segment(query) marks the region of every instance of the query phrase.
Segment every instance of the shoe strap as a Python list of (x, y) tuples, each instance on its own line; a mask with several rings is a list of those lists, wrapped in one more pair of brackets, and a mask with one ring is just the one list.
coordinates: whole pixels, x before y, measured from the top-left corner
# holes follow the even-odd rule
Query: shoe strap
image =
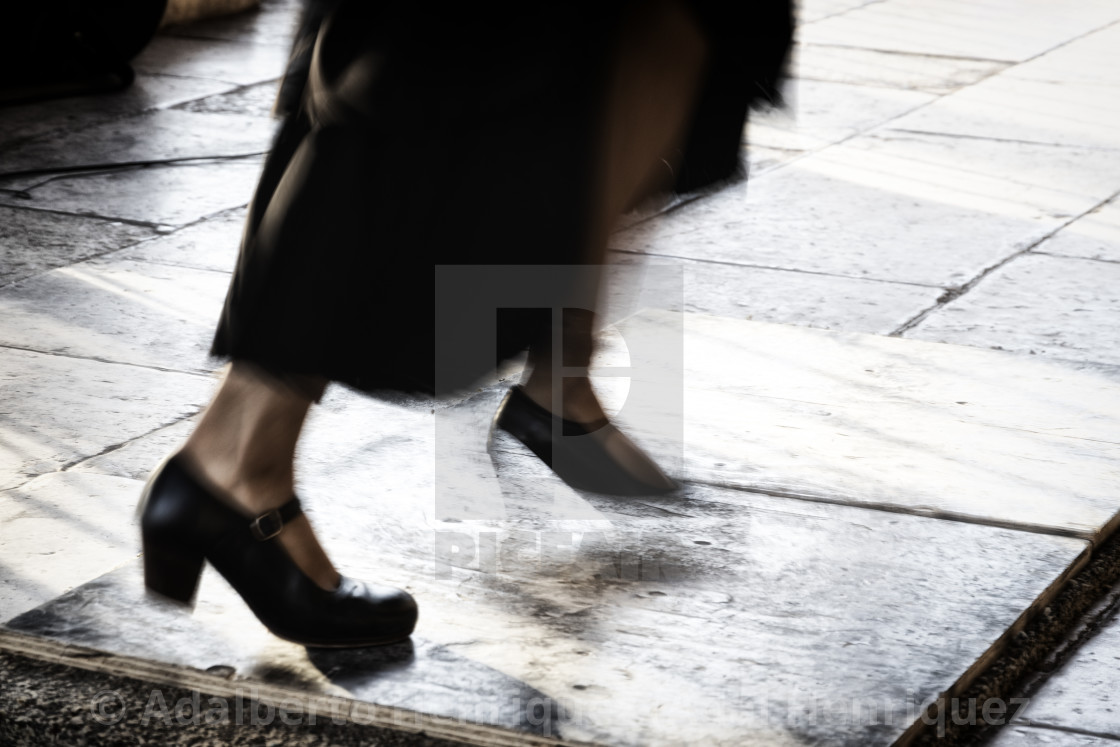
[(302, 509), (298, 497), (293, 496), (291, 500), (279, 507), (268, 511), (258, 516), (250, 523), (249, 528), (253, 537), (259, 541), (266, 541), (280, 534), (285, 524), (294, 519), (302, 513)]
[(601, 418), (586, 424), (556, 416), (550, 411), (533, 401), (519, 384), (511, 388), (522, 407), (531, 412), (540, 420), (553, 424), (559, 422), (562, 436), (578, 436), (585, 435), (602, 428), (609, 424), (609, 419)]

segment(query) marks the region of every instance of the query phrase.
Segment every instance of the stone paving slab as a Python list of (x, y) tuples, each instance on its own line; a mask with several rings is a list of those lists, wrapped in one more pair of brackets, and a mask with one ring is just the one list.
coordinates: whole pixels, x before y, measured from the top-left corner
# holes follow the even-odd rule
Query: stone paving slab
[[(1120, 25), (1113, 23), (1105, 27), (1036, 58), (1008, 69), (1006, 73), (1008, 77), (1067, 83), (1086, 83), (1113, 86), (1120, 85), (1120, 72), (1116, 65), (1106, 62), (1113, 58), (1120, 42)], [(1102, 90), (1102, 95), (1108, 95), (1108, 91)]]
[(111, 255), (115, 258), (181, 266), (202, 270), (231, 273), (235, 267), (247, 210), (241, 208), (235, 208), (142, 244), (135, 244)]
[(1114, 199), (1091, 213), (1078, 219), (1038, 246), (1036, 251), (1048, 254), (1120, 262), (1120, 201)]
[[(343, 393), (315, 413), (302, 457), (301, 494), (330, 551), (348, 572), (410, 587), (429, 608), (412, 647), (365, 659), (321, 657), (268, 637), (220, 581), (209, 575), (195, 618), (152, 608), (137, 616), (141, 588), (135, 563), (18, 620), (14, 626), (64, 640), (202, 669), (222, 663), (247, 678), (470, 719), (483, 719), (511, 729), (537, 728), (517, 706), (538, 698), (561, 704), (554, 722), (562, 735), (618, 744), (740, 743), (744, 732), (775, 743), (889, 743), (909, 725), (920, 706), (960, 677), (1085, 549), (1079, 540), (837, 505), (818, 504), (693, 483), (678, 496), (634, 501), (555, 491), (526, 467), (539, 465), (525, 455), (494, 454), (506, 522), (452, 522), (435, 520), (436, 413), (421, 407), (395, 407)], [(1053, 412), (1077, 412), (1077, 403), (1091, 399), (1096, 416), (1058, 421), (1082, 437), (1113, 430), (1100, 393), (1079, 381), (1047, 410), (1026, 412), (1009, 392), (1019, 380), (1038, 393), (1038, 371), (992, 367), (993, 352), (945, 348), (989, 365), (964, 365), (927, 355), (906, 366), (904, 351), (942, 346), (690, 317), (687, 382), (701, 391), (717, 382), (727, 396), (720, 413), (736, 401), (774, 403), (772, 415), (751, 404), (748, 420), (781, 429), (808, 403), (820, 430), (820, 404), (843, 378), (875, 361), (888, 375), (852, 383), (846, 394), (879, 420), (889, 419), (867, 400), (916, 398), (927, 407), (901, 416), (910, 426), (962, 390), (945, 381), (953, 370), (984, 371), (988, 384), (968, 375), (967, 396), (993, 400), (972, 418), (1044, 430)], [(728, 432), (685, 430), (690, 454), (727, 445), (739, 456), (758, 443), (735, 424)], [(1016, 497), (1016, 516), (1029, 515), (1028, 479), (1019, 469), (998, 479)], [(48, 405), (89, 434), (102, 432), (90, 416), (56, 400)], [(143, 441), (143, 462), (181, 433), (157, 426)], [(854, 709), (887, 709), (894, 720), (888, 729), (851, 715)], [(486, 424), (503, 384), (470, 401)], [(138, 451), (102, 468), (128, 474), (141, 459)], [(142, 371), (167, 396), (172, 374)], [(34, 378), (48, 391), (75, 389), (41, 374)], [(485, 428), (478, 427), (465, 451), (485, 449)], [(114, 399), (83, 388), (85, 407)], [(908, 486), (930, 474), (904, 464)], [(926, 448), (910, 439), (890, 459)], [(139, 481), (123, 480), (120, 494), (132, 500)], [(691, 410), (705, 425), (714, 422), (711, 410)], [(121, 365), (99, 377), (117, 386)], [(1068, 495), (1049, 489), (1048, 500), (1070, 504)], [(891, 355), (861, 349), (895, 345)], [(85, 443), (86, 455), (107, 448)]]
[(927, 107), (898, 119), (891, 125), (899, 128), (968, 136), (1098, 148), (1118, 148), (1116, 126), (1120, 121), (1120, 102), (1112, 88), (1088, 83), (1083, 84), (1018, 78), (1005, 74), (999, 74), (942, 98)]
[(142, 482), (103, 475), (57, 472), (38, 477), (22, 486), (0, 492), (0, 618), (7, 619), (45, 603), (65, 592), (134, 559), (140, 552), (139, 538), (131, 520), (142, 486)]
[[(533, 732), (611, 744), (741, 744), (745, 734), (765, 744), (888, 744), (908, 726), (918, 707), (954, 682), (1085, 548), (1082, 541), (835, 506), (819, 506), (758, 496), (731, 505), (714, 489), (705, 500), (684, 502), (691, 516), (658, 521), (611, 517), (609, 530), (570, 536), (565, 548), (546, 524), (451, 526), (457, 541), (489, 532), (501, 550), (494, 568), (438, 567), (440, 543), (450, 540), (422, 520), (410, 485), (397, 483), (405, 495), (379, 494), (370, 513), (369, 472), (357, 464), (332, 497), (334, 522), (318, 522), (344, 568), (407, 586), (420, 598), (423, 618), (411, 645), (336, 653), (312, 651), (269, 637), (215, 574), (205, 577), (194, 617), (144, 602), (136, 563), (8, 623), (11, 628), (59, 640), (200, 669), (230, 667), (242, 681), (286, 684), (310, 694), (326, 693)], [(383, 519), (379, 508), (390, 501), (414, 519), (402, 525)], [(534, 697), (555, 710), (533, 723), (525, 708)], [(888, 726), (869, 726), (860, 710), (876, 709), (892, 720)]]
[(159, 35), (131, 62), (136, 71), (153, 74), (165, 74), (218, 81), (240, 85), (248, 85), (276, 79), (283, 74), (290, 53), (290, 40), (282, 44), (256, 44), (185, 38)]
[(867, 86), (899, 88), (936, 94), (945, 94), (974, 83), (1006, 68), (1008, 64), (996, 61), (941, 57), (901, 52), (888, 52), (870, 49), (801, 43), (795, 49), (795, 60), (792, 69), (800, 79), (827, 81)]
[[(957, 207), (971, 207), (998, 217), (1064, 218), (1088, 210), (1115, 191), (1118, 180), (1106, 167), (1113, 162), (1110, 154), (1079, 147), (1059, 148), (1016, 143), (1008, 144), (967, 140), (951, 150), (945, 138), (912, 135), (896, 137), (894, 123), (890, 126), (805, 160), (814, 172), (842, 179), (845, 168), (850, 182), (859, 185), (872, 185), (890, 189), (900, 197), (910, 197), (928, 203)], [(1033, 162), (1034, 172), (1027, 165)], [(1105, 168), (1097, 166), (1103, 160)]]
[(0, 490), (15, 487), (38, 475), (53, 472), (194, 414), (209, 397), (215, 383), (211, 377), (158, 371), (132, 366), (10, 349), (0, 349), (0, 411), (7, 413), (0, 434)]
[(6, 164), (8, 155), (13, 154), (20, 143), (52, 132), (67, 132), (88, 127), (102, 122), (152, 109), (163, 108), (230, 90), (234, 84), (168, 75), (153, 75), (139, 74), (129, 88), (119, 92), (0, 107), (0, 152), (4, 157), (4, 172), (11, 170)]
[(1118, 20), (1115, 5), (1107, 0), (1087, 0), (1064, 6), (1061, 13), (1054, 12), (1054, 6), (1046, 0), (1031, 0), (1012, 4), (971, 2), (967, 0), (886, 0), (804, 26), (799, 35), (803, 42), (966, 58), (1021, 62)]
[(154, 468), (169, 454), (181, 447), (196, 425), (198, 416), (191, 416), (127, 442), (120, 446), (83, 460), (68, 469), (68, 473), (89, 473), (119, 477), (145, 482)]
[(0, 192), (0, 204), (4, 204), (137, 222), (158, 226), (182, 226), (219, 212), (246, 205), (257, 185), (262, 161), (258, 157), (218, 162), (186, 164), (59, 177), (30, 190), (31, 200), (11, 197)]
[[(879, 337), (685, 315), (684, 465), (688, 479), (746, 489), (1014, 526), (1093, 537), (1114, 521), (1116, 480), (1120, 463), (1120, 381), (1096, 372), (1000, 352)], [(670, 456), (675, 448), (654, 425), (632, 420), (635, 433)], [(639, 327), (675, 322), (662, 313), (638, 315), (620, 325), (623, 341)], [(623, 420), (640, 409), (626, 407)]]
[(1120, 366), (1120, 329), (1115, 322), (1120, 316), (1120, 264), (1075, 258), (1025, 255), (995, 270), (965, 295), (938, 309), (906, 333), (906, 337), (958, 344), (999, 348), (1020, 353)]
[[(169, 109), (152, 111), (62, 134), (49, 134), (21, 143), (19, 148), (4, 155), (4, 172), (41, 169), (60, 169), (71, 166), (110, 164), (195, 158), (216, 158), (263, 153), (270, 148), (275, 124), (266, 118), (233, 114), (219, 115)], [(43, 179), (29, 176), (26, 180), (4, 180), (9, 189), (33, 185)]]
[[(104, 660), (97, 661), (95, 669), (82, 669), (84, 652), (0, 631), (0, 680), (6, 684), (0, 691), (0, 740), (9, 745), (94, 745), (112, 747), (141, 744), (165, 747), (197, 747), (204, 744), (225, 747), (325, 747), (466, 747), (479, 741), (451, 741), (434, 736), (434, 723), (426, 723), (427, 730), (408, 731), (377, 724), (370, 713), (352, 714), (331, 708), (332, 702), (313, 712), (291, 713), (289, 700), (270, 700), (259, 690), (252, 694), (214, 687), (215, 679), (206, 679), (209, 690), (199, 691), (193, 683), (182, 680), (153, 686), (144, 663), (115, 658), (110, 667), (127, 667), (129, 671), (106, 674)], [(217, 701), (229, 708), (215, 718), (191, 720), (185, 709), (176, 712), (176, 706), (200, 703), (200, 711)], [(546, 747), (540, 743), (532, 746), (522, 743), (505, 747)]]
[(749, 185), (734, 185), (707, 199), (686, 205), (661, 219), (648, 221), (612, 236), (612, 248), (648, 253), (944, 287), (963, 283), (1011, 254), (1040, 241), (1075, 215), (1095, 207), (1094, 198), (917, 160), (905, 142), (859, 138), (804, 157), (752, 180)]
[[(865, 280), (803, 272), (777, 270), (733, 264), (684, 260), (669, 260), (615, 252), (611, 262), (638, 275), (642, 268), (666, 266), (684, 274), (684, 310), (691, 312), (740, 319), (879, 334), (889, 334), (919, 313), (935, 305), (942, 292), (940, 288)], [(660, 289), (658, 272), (649, 272), (640, 278), (647, 292), (657, 294)], [(621, 273), (617, 282), (608, 285), (608, 294), (640, 279)], [(678, 290), (665, 283), (664, 297)]]
[(5, 207), (0, 207), (0, 287), (8, 284), (141, 241), (154, 235), (150, 229), (115, 222)]
[(951, 168), (960, 172), (962, 185), (967, 183), (968, 175), (979, 175), (1006, 181), (1016, 189), (1024, 186), (1050, 191), (1028, 196), (1028, 204), (1036, 206), (1039, 213), (1060, 218), (1067, 218), (1095, 207), (1098, 203), (1115, 195), (1120, 188), (1120, 150), (1055, 145), (980, 138), (965, 138), (937, 133), (921, 133), (888, 127), (849, 142), (850, 147), (873, 153), (886, 152), (917, 164), (922, 168)]
[(808, 80), (795, 80), (786, 85), (785, 93), (789, 105), (787, 109), (774, 109), (751, 114), (747, 138), (751, 144), (790, 150), (814, 150), (851, 137), (902, 115), (935, 99), (934, 95), (925, 92), (866, 86), (839, 82)]
[(215, 366), (207, 355), (230, 279), (225, 273), (166, 265), (150, 265), (129, 260), (105, 259), (80, 263), (60, 268), (20, 283), (0, 294), (0, 314), (5, 320), (0, 332), (0, 344), (44, 352), (183, 371), (208, 372)]
[(275, 81), (261, 84), (240, 88), (233, 91), (200, 98), (179, 105), (175, 108), (187, 111), (205, 113), (225, 113), (244, 114), (270, 119), (277, 94), (278, 85)]
[(1113, 738), (1080, 734), (1051, 729), (1022, 726), (1008, 726), (1000, 731), (990, 742), (986, 743), (986, 747), (1116, 747), (1120, 742), (1120, 738)]

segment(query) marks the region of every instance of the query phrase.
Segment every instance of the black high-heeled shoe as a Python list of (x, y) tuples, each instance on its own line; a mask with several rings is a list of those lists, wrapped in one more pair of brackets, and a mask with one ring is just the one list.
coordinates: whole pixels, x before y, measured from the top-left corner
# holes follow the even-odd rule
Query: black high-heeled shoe
[[(662, 494), (676, 490), (679, 486), (661, 471), (648, 456), (605, 418), (593, 423), (583, 424), (556, 416), (532, 400), (520, 386), (513, 386), (505, 397), (496, 416), (496, 424), (519, 440), (570, 486), (587, 491), (624, 496)], [(624, 465), (619, 458), (630, 460), (630, 466)]]
[(415, 600), (404, 590), (374, 585), (343, 577), (335, 590), (324, 590), (297, 566), (276, 538), (287, 523), (302, 513), (298, 498), (254, 518), (246, 516), (205, 487), (185, 469), (180, 458), (173, 457), (156, 470), (145, 489), (140, 505), (145, 584), (150, 591), (185, 605), (192, 605), (204, 562), (209, 561), (240, 595), (261, 622), (278, 637), (311, 647), (350, 647), (386, 644), (407, 638), (414, 629), (418, 614)]

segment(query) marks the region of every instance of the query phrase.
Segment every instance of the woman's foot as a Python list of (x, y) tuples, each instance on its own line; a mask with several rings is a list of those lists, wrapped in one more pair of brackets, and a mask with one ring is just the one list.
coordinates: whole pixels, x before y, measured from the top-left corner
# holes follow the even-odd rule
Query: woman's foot
[(646, 495), (673, 491), (678, 487), (643, 450), (610, 423), (592, 387), (588, 372), (594, 348), (594, 313), (584, 309), (565, 308), (555, 321), (551, 339), (529, 351), (529, 373), (520, 386), (513, 388), (503, 403), (496, 424), (518, 438), (570, 485), (582, 489), (617, 495)]
[(278, 636), (310, 646), (365, 646), (398, 641), (410, 635), (418, 616), (414, 599), (402, 590), (365, 583), (339, 575), (320, 545), (294, 494), (293, 462), (296, 443), (309, 407), (321, 394), (326, 382), (297, 377), (278, 380), (251, 365), (234, 362), (212, 402), (183, 448), (156, 471), (145, 490), (141, 518), (146, 587), (175, 601), (191, 602), (205, 561), (209, 562), (226, 578), (266, 627)]
[[(222, 499), (231, 502), (249, 516), (257, 516), (286, 504), (294, 495), (294, 460), (296, 443), (308, 410), (313, 402), (306, 387), (292, 387), (248, 364), (234, 363), (230, 368), (211, 404), (178, 455), (192, 473)], [(286, 525), (277, 539), (298, 567), (323, 589), (330, 590), (338, 587), (340, 576), (318, 541), (306, 516), (301, 514)], [(325, 380), (317, 390), (320, 396)]]
[(192, 603), (205, 562), (212, 564), (271, 632), (282, 638), (308, 646), (351, 647), (387, 644), (409, 637), (417, 620), (416, 600), (402, 590), (341, 577), (335, 589), (324, 589), (298, 567), (280, 539), (301, 516), (299, 501), (294, 499), (253, 519), (196, 477), (180, 455), (165, 461), (149, 480), (142, 503), (141, 520), (145, 586), (162, 597), (186, 604)]
[(665, 475), (651, 458), (604, 417), (596, 421), (580, 421), (558, 417), (530, 397), (522, 386), (511, 388), (499, 411), (496, 423), (527, 446), (561, 478), (574, 488), (615, 495), (648, 495), (669, 492), (677, 488), (676, 483)]

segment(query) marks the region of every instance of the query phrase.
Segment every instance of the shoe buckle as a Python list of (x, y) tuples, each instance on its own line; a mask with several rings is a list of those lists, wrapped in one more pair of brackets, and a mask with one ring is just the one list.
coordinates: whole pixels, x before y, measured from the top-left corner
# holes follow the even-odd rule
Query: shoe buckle
[(250, 530), (254, 537), (259, 541), (265, 541), (277, 536), (282, 530), (284, 525), (284, 521), (279, 511), (275, 509), (272, 509), (254, 519), (250, 525)]

